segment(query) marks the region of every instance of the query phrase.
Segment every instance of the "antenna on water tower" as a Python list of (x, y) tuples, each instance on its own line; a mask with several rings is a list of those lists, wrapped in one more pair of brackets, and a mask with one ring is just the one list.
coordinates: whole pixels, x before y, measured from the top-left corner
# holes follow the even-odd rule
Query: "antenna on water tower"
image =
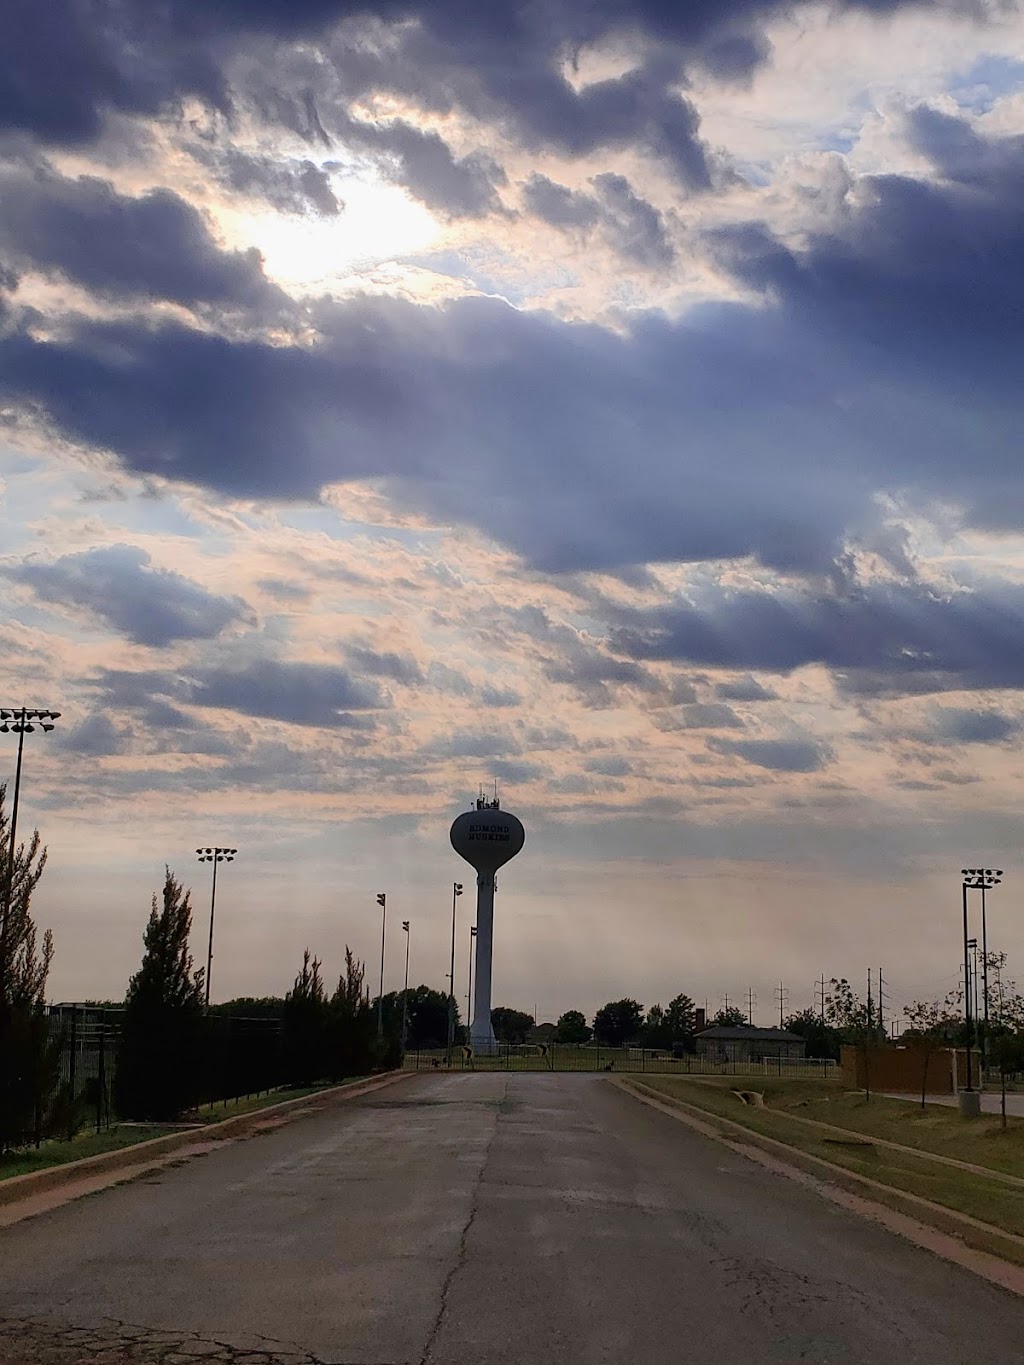
[(521, 852), (525, 841), (525, 831), (517, 817), (506, 810), (501, 812), (496, 783), (493, 802), (486, 799), (481, 786), (475, 810), (460, 814), (452, 824), (450, 835), (452, 846), (477, 872), (477, 924), (473, 1014), (470, 1036), (474, 1050), (485, 1053), (495, 1050), (496, 1044), (491, 1023), (491, 978), (493, 939), (493, 912), (496, 870)]

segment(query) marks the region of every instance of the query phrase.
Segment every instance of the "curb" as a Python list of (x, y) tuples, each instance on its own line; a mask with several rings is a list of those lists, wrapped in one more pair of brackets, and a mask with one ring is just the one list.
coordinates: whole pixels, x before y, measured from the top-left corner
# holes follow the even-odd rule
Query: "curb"
[[(781, 1155), (797, 1172), (809, 1174), (865, 1199), (871, 1198), (883, 1206), (940, 1232), (969, 1248), (993, 1256), (1018, 1268), (1024, 1266), (1024, 1237), (949, 1208), (912, 1193), (856, 1173), (713, 1113), (628, 1078), (614, 1078), (613, 1083), (642, 1101), (671, 1114), (674, 1109), (684, 1111), (676, 1117), (710, 1136), (723, 1139), (733, 1145), (738, 1137), (746, 1145), (772, 1155)], [(915, 1151), (913, 1155), (927, 1161), (929, 1156)], [(1024, 1292), (1023, 1286), (1014, 1288), (1017, 1293)]]
[(386, 1072), (374, 1078), (345, 1083), (271, 1105), (209, 1124), (194, 1127), (90, 1157), (49, 1167), (0, 1181), (0, 1206), (9, 1205), (38, 1194), (97, 1175), (147, 1164), (151, 1160), (199, 1142), (232, 1138), (265, 1122), (267, 1118), (332, 1099), (352, 1098), (389, 1085), (412, 1072), (399, 1071)]

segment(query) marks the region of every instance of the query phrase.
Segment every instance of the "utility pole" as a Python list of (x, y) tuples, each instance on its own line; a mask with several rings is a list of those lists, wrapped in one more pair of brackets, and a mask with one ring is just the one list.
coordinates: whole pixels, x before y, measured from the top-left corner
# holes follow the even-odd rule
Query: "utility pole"
[(378, 906), (382, 909), (381, 952), (380, 979), (378, 1002), (378, 1039), (383, 1040), (383, 994), (385, 963), (386, 922), (386, 893), (378, 893), (376, 898)]
[(816, 985), (820, 987), (820, 1021), (823, 1025), (825, 1021), (825, 979), (823, 973)]
[(748, 987), (748, 1009), (747, 1016), (749, 1025), (753, 1028), (753, 1009), (755, 1001), (752, 988)]
[(785, 1009), (789, 994), (788, 989), (784, 987), (784, 982), (780, 981), (779, 985), (775, 989), (775, 995), (779, 1010), (779, 1028), (783, 1028)]
[(885, 1029), (884, 1020), (884, 984), (881, 966), (878, 971), (878, 1020), (879, 1032), (884, 1036)]

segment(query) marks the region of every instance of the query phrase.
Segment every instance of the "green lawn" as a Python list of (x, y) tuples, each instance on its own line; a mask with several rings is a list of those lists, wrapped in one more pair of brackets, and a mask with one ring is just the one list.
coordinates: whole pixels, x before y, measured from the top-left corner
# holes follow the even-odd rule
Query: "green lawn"
[[(980, 1174), (958, 1170), (929, 1159), (928, 1153), (954, 1158), (1024, 1178), (1024, 1120), (1011, 1119), (1003, 1131), (998, 1117), (964, 1120), (955, 1109), (931, 1105), (923, 1112), (914, 1102), (873, 1097), (867, 1102), (861, 1092), (848, 1092), (841, 1082), (767, 1081), (755, 1087), (764, 1097), (764, 1109), (743, 1103), (733, 1092), (734, 1086), (744, 1087), (742, 1079), (693, 1079), (654, 1076), (645, 1078), (645, 1085), (711, 1113), (726, 1117), (764, 1135), (882, 1183), (918, 1195), (1024, 1237), (1024, 1191)], [(800, 1122), (808, 1118), (846, 1130), (852, 1139), (849, 1145)], [(894, 1151), (871, 1143), (872, 1136), (915, 1148), (921, 1155)]]
[(0, 1180), (91, 1157), (146, 1141), (176, 1131), (173, 1127), (154, 1125), (115, 1125), (98, 1135), (94, 1132), (83, 1132), (70, 1141), (53, 1139), (44, 1141), (39, 1149), (31, 1148), (0, 1154)]

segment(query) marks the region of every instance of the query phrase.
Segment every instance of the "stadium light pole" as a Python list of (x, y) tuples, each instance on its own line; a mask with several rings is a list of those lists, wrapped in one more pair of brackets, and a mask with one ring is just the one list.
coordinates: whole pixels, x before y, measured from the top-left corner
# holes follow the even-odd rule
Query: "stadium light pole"
[(208, 862), (212, 864), (212, 883), (207, 965), (206, 974), (204, 1011), (208, 1013), (210, 1002), (212, 963), (214, 936), (214, 922), (218, 863), (233, 861), (238, 851), (236, 848), (216, 847), (203, 847), (195, 849), (200, 863)]
[(3, 953), (6, 943), (13, 891), (17, 828), (25, 734), (34, 732), (37, 728), (44, 733), (50, 733), (61, 713), (48, 709), (19, 707), (21, 708), (0, 708), (0, 733), (18, 733), (18, 741), (14, 791), (12, 800), (6, 874), (2, 912), (0, 916), (0, 962), (3, 962)]
[(407, 1039), (408, 1011), (409, 965), (410, 943), (410, 920), (402, 921), (402, 928), (406, 936), (405, 973), (405, 978), (403, 994), (402, 1025), (402, 1052), (404, 1057)]
[(467, 1002), (467, 1028), (471, 1028), (472, 1020), (472, 989), (473, 967), (477, 929), (475, 925), (470, 927), (470, 938)]
[(386, 921), (386, 893), (378, 893), (376, 897), (377, 904), (382, 908), (381, 964), (380, 962), (380, 981), (378, 1001), (378, 1039), (383, 1041), (383, 996), (385, 961)]
[(1002, 881), (1002, 870), (990, 868), (963, 868), (961, 872), (962, 878), (962, 903), (964, 958), (966, 1056), (966, 1083), (965, 1088), (968, 1092), (973, 1090), (971, 1053), (974, 1040), (974, 1015), (977, 1011), (972, 1009), (969, 924), (968, 919), (968, 890), (979, 889), (984, 893)]
[(456, 913), (457, 899), (463, 892), (463, 883), (453, 882), (451, 944), (449, 982), (450, 986), (447, 1046), (447, 1065), (451, 1064), (454, 1041), (455, 1018), (454, 970), (455, 962), (456, 927)]

